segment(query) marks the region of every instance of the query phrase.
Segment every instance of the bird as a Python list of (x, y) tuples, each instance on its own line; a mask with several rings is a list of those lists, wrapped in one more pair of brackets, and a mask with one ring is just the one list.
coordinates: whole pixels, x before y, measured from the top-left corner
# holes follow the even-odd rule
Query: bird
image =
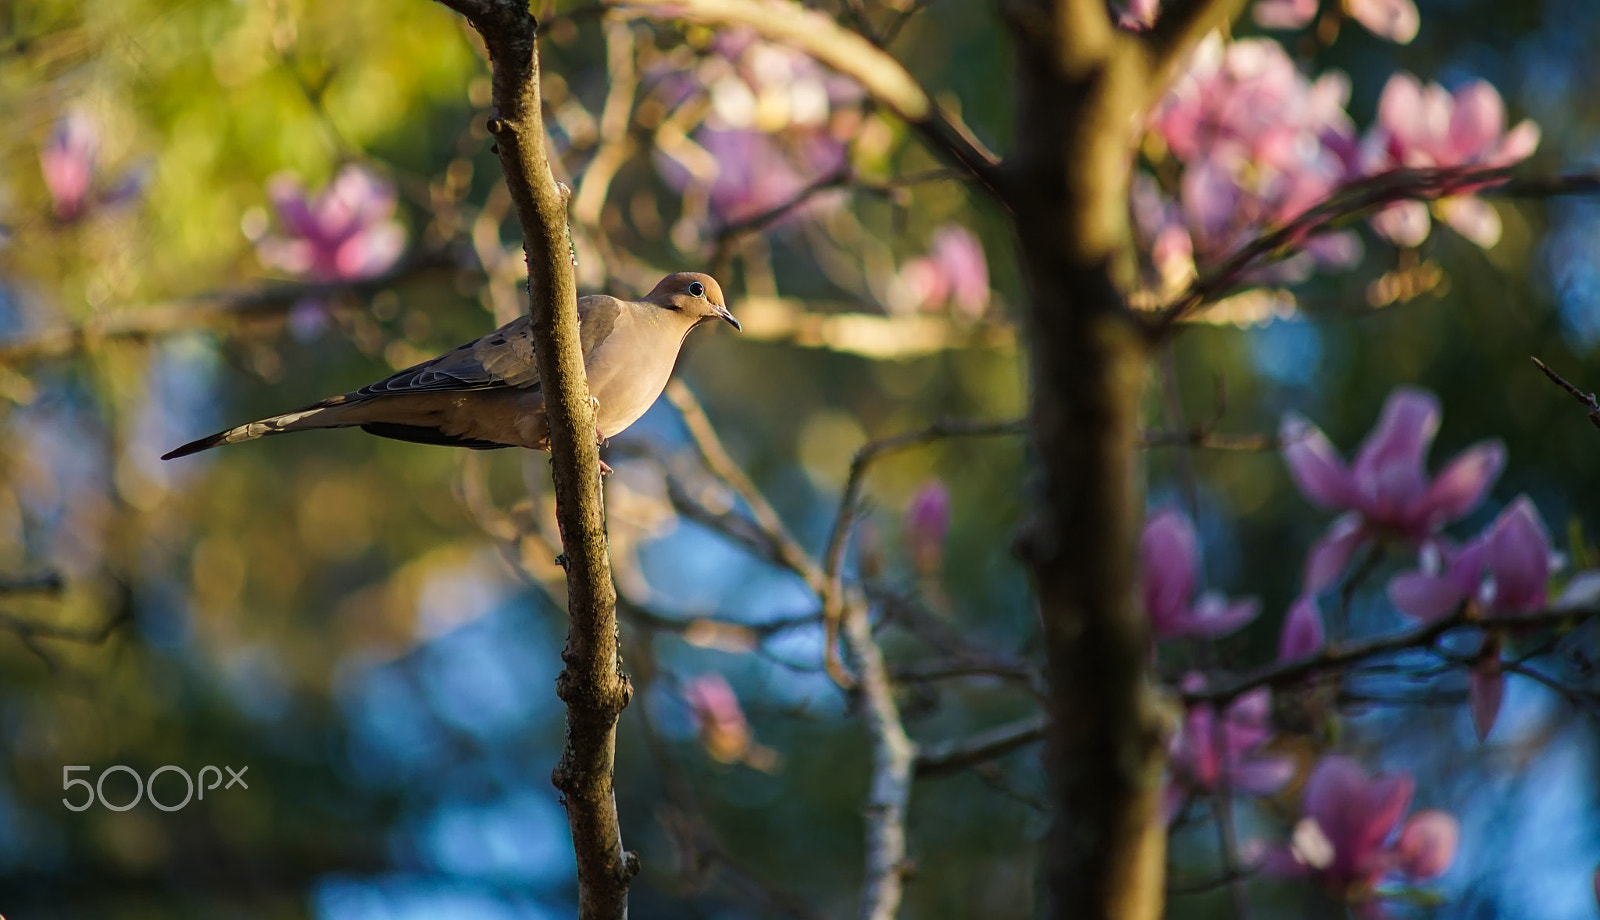
[[(183, 457), (220, 446), (293, 431), (355, 427), (385, 438), (482, 450), (515, 447), (549, 450), (549, 437), (543, 393), (531, 335), (531, 316), (523, 315), (481, 338), (379, 381), (289, 412), (239, 425), (183, 445), (162, 456), (163, 461)], [(742, 331), (740, 323), (727, 308), (720, 284), (706, 273), (680, 272), (666, 276), (641, 301), (628, 301), (602, 294), (585, 295), (577, 300), (584, 365), (596, 416), (596, 434), (601, 443), (624, 430), (644, 414), (664, 389), (686, 336), (697, 326), (720, 319)]]

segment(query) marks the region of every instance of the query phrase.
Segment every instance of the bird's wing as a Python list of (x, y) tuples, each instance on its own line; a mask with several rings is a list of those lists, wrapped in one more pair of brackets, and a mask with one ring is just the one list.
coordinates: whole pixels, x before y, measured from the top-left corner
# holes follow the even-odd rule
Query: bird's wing
[[(355, 398), (424, 393), (469, 391), (501, 388), (538, 389), (539, 375), (531, 333), (531, 317), (524, 315), (476, 341), (462, 345), (446, 354), (398, 372), (388, 378), (362, 387), (350, 395)], [(579, 299), (580, 337), (586, 361), (596, 345), (610, 334), (622, 309), (622, 302), (606, 295), (589, 295)]]

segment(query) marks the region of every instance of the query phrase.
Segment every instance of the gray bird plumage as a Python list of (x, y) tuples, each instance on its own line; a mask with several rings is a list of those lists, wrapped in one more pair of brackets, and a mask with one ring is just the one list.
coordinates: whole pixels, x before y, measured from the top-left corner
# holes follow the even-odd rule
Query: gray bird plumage
[[(244, 424), (184, 445), (164, 455), (163, 460), (184, 457), (213, 447), (293, 431), (354, 426), (381, 437), (488, 450), (515, 446), (548, 450), (544, 403), (528, 317), (522, 316), (488, 335), (377, 382), (288, 413)], [(699, 324), (721, 318), (738, 328), (716, 280), (705, 274), (685, 272), (666, 276), (642, 301), (625, 301), (602, 294), (579, 297), (580, 340), (600, 437), (612, 437), (636, 421), (657, 398), (667, 382), (686, 335)]]

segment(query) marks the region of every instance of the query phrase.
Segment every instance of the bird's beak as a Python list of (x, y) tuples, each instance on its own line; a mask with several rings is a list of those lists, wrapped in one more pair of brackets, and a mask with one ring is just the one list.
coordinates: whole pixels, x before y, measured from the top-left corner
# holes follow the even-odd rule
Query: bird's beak
[(729, 323), (737, 330), (742, 331), (742, 327), (740, 323), (725, 306), (717, 308), (717, 315)]

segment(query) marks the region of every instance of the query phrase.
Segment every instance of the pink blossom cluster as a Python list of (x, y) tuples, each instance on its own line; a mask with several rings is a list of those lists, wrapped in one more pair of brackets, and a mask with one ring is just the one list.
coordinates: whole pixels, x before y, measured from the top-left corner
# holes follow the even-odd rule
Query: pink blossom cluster
[(991, 294), (987, 262), (981, 241), (960, 225), (948, 224), (936, 230), (927, 253), (907, 260), (891, 282), (887, 298), (891, 311), (900, 313), (952, 311), (964, 319), (980, 319), (988, 308)]
[[(1311, 81), (1277, 42), (1258, 38), (1224, 43), (1215, 33), (1203, 42), (1151, 117), (1151, 134), (1182, 168), (1172, 189), (1163, 191), (1147, 173), (1134, 178), (1131, 207), (1136, 232), (1151, 257), (1155, 286), (1165, 292), (1194, 272), (1194, 265), (1213, 264), (1271, 227), (1289, 222), (1351, 180), (1399, 168), (1500, 167), (1529, 157), (1539, 142), (1538, 127), (1528, 120), (1507, 131), (1504, 102), (1488, 82), (1472, 81), (1451, 92), (1403, 72), (1392, 75), (1383, 92), (1376, 120), (1365, 136), (1359, 136), (1345, 109), (1351, 87), (1345, 74), (1330, 70)], [(1500, 239), (1500, 223), (1492, 206), (1468, 194), (1432, 203), (1406, 202), (1385, 208), (1372, 221), (1377, 232), (1399, 245), (1416, 246), (1429, 234), (1430, 211), (1473, 242), (1488, 248)], [(1303, 279), (1318, 265), (1348, 264), (1360, 255), (1354, 236), (1344, 233), (1312, 239), (1304, 250), (1256, 281), (1291, 281)], [(1399, 21), (1416, 15), (1408, 2), (1363, 4), (1348, 4), (1373, 14), (1373, 21)], [(1283, 2), (1256, 7), (1275, 17), (1301, 5)]]
[[(1420, 28), (1420, 17), (1413, 0), (1340, 0), (1341, 11), (1378, 36), (1402, 44), (1410, 43)], [(1296, 30), (1309, 26), (1319, 13), (1322, 0), (1257, 0), (1251, 11), (1256, 22), (1265, 28), (1277, 30)], [(1128, 0), (1121, 21), (1124, 27), (1139, 30), (1147, 29), (1154, 24), (1160, 13), (1160, 0)]]
[(405, 246), (405, 231), (392, 217), (397, 203), (393, 186), (364, 167), (353, 165), (344, 167), (325, 188), (309, 196), (300, 178), (283, 172), (269, 180), (268, 193), (282, 229), (280, 234), (259, 234), (255, 240), (258, 256), (264, 264), (296, 276), (322, 282), (358, 280), (380, 274), (397, 261)]
[[(1516, 497), (1483, 532), (1460, 546), (1440, 535), (1445, 526), (1464, 517), (1482, 503), (1505, 463), (1505, 447), (1499, 441), (1484, 441), (1467, 448), (1431, 477), (1424, 462), (1440, 423), (1438, 398), (1423, 389), (1399, 388), (1389, 396), (1376, 427), (1347, 466), (1322, 431), (1298, 415), (1287, 415), (1282, 426), (1283, 454), (1293, 480), (1312, 505), (1340, 513), (1307, 556), (1303, 592), (1286, 619), (1279, 652), (1285, 658), (1310, 654), (1322, 645), (1323, 628), (1314, 597), (1342, 579), (1356, 551), (1380, 541), (1418, 549), (1419, 568), (1392, 578), (1387, 595), (1399, 611), (1424, 621), (1436, 621), (1468, 606), (1484, 616), (1527, 614), (1546, 607), (1546, 585), (1557, 564), (1546, 525), (1528, 496)], [(1480, 738), (1488, 735), (1499, 711), (1504, 682), (1497, 636), (1486, 636), (1469, 676), (1470, 710)]]
[(790, 201), (811, 181), (838, 171), (847, 164), (848, 142), (860, 128), (862, 91), (854, 82), (836, 75), (800, 52), (760, 39), (749, 29), (729, 29), (718, 32), (707, 54), (689, 70), (674, 70), (653, 74), (657, 93), (673, 108), (699, 99), (708, 104), (708, 114), (685, 142), (663, 144), (658, 158), (665, 177), (678, 187), (705, 196), (710, 217), (721, 223), (731, 223), (766, 212)]
[[(1255, 795), (1268, 795), (1278, 792), (1295, 775), (1294, 759), (1264, 752), (1261, 748), (1272, 738), (1270, 690), (1263, 688), (1244, 694), (1224, 709), (1220, 726), (1216, 707), (1203, 704), (1191, 706), (1168, 746), (1171, 776), (1166, 792), (1166, 812), (1169, 822), (1176, 817), (1189, 795), (1220, 792), (1224, 780), (1229, 788)], [(1192, 673), (1184, 679), (1182, 687), (1190, 692), (1205, 689), (1204, 677)]]

